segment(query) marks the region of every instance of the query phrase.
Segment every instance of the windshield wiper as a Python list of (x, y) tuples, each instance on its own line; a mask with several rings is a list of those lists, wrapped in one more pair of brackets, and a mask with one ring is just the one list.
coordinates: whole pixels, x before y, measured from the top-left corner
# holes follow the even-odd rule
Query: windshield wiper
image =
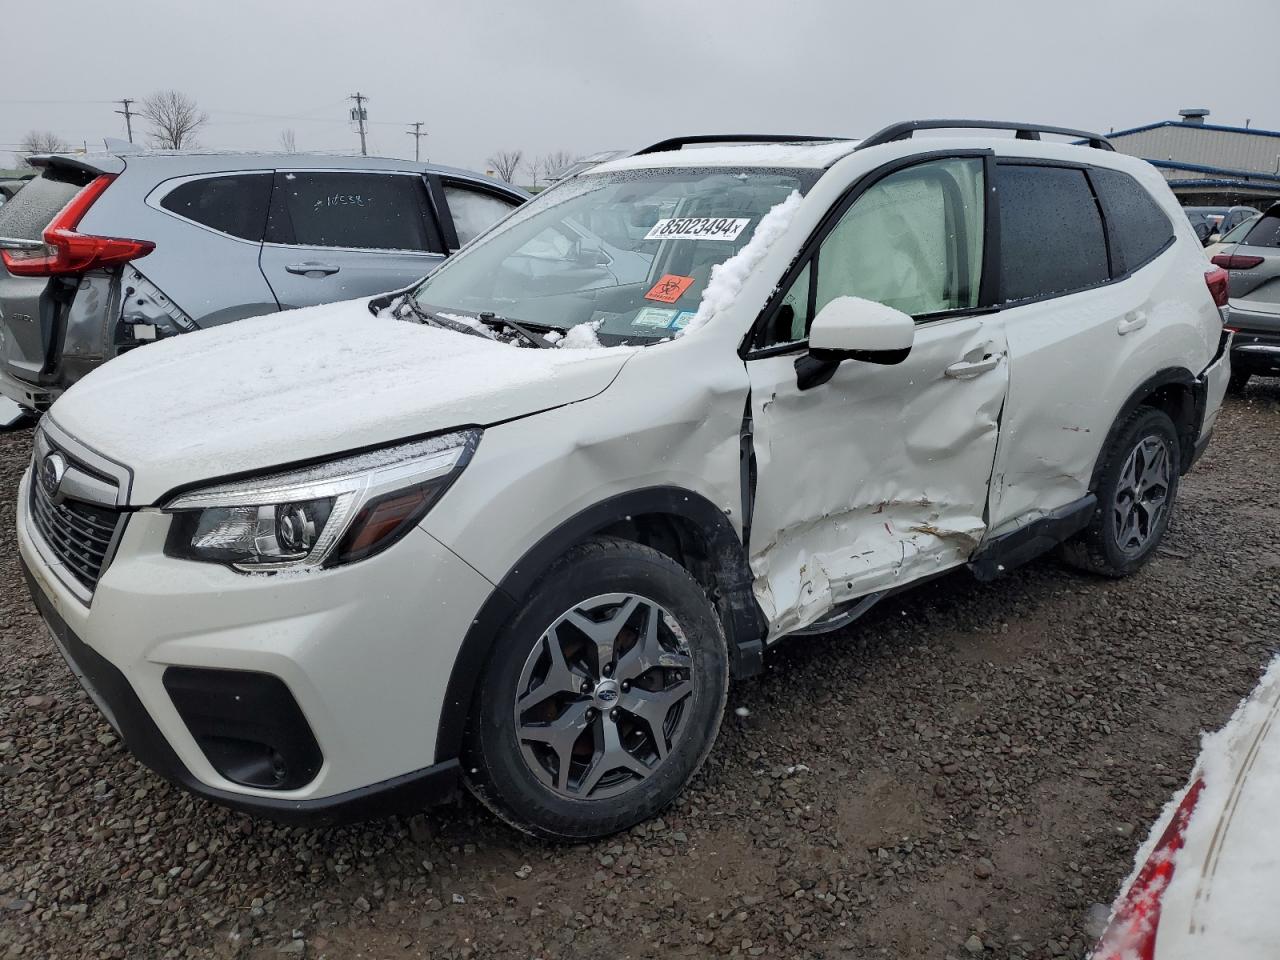
[(420, 322), (456, 332), (476, 336), (491, 341), (495, 339), (480, 330), (461, 322), (452, 320), (430, 312), (423, 309), (411, 295), (406, 295), (401, 305), (409, 310)]
[[(509, 327), (532, 345), (539, 348), (553, 349), (555, 344), (517, 321), (487, 311), (479, 313), (477, 319), (488, 326), (496, 326), (500, 325)], [(548, 330), (554, 330), (562, 335), (566, 332), (549, 326)]]

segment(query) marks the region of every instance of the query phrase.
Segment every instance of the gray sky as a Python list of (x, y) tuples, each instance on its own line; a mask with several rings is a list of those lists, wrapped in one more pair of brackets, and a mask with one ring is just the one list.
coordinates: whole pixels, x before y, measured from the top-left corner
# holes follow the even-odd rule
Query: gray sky
[[(1177, 116), (1179, 107), (1207, 106), (1216, 122), (1280, 129), (1280, 60), (1267, 47), (1280, 32), (1280, 2), (1250, 4), (1247, 27), (1203, 0), (904, 0), (874, 3), (851, 0), (540, 0), (536, 2), (331, 0), (115, 0), (64, 0), (56, 5), (38, 2), (5, 4), (3, 53), (5, 82), (0, 88), (0, 160), (30, 128), (50, 129), (75, 145), (125, 133), (109, 100), (174, 87), (194, 97), (211, 115), (199, 142), (213, 148), (277, 148), (281, 129), (294, 128), (299, 149), (358, 150), (345, 97), (358, 90), (368, 96), (372, 153), (413, 157), (408, 122), (425, 122), (424, 156), (478, 169), (496, 149), (521, 148), (528, 156), (562, 148), (576, 154), (637, 146), (677, 133), (749, 131), (864, 135), (894, 120), (935, 116), (995, 117), (1098, 129), (1122, 128)], [(1233, 52), (1248, 69), (1229, 67)]]

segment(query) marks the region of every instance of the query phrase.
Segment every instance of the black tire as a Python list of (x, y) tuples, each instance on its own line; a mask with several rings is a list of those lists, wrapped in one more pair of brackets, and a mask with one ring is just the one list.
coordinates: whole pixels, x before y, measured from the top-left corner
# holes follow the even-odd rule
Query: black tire
[(1243, 370), (1233, 370), (1230, 375), (1227, 387), (1227, 393), (1234, 396), (1239, 396), (1243, 394), (1250, 380), (1252, 375), (1249, 371)]
[[(1119, 578), (1134, 573), (1151, 558), (1165, 534), (1175, 506), (1180, 470), (1180, 443), (1175, 426), (1167, 414), (1155, 408), (1143, 406), (1134, 410), (1116, 430), (1105, 454), (1095, 492), (1099, 501), (1088, 527), (1060, 547), (1060, 556), (1072, 566), (1104, 576)], [(1130, 456), (1140, 444), (1153, 439), (1163, 446), (1169, 465), (1167, 488), (1164, 497), (1165, 508), (1138, 547), (1126, 549), (1120, 542), (1116, 508), (1122, 473)]]
[[(720, 620), (701, 586), (686, 570), (662, 553), (634, 542), (599, 536), (572, 548), (547, 571), (524, 599), (518, 613), (498, 637), (480, 681), (471, 714), (464, 760), (468, 788), (494, 813), (519, 830), (542, 839), (575, 841), (602, 837), (626, 829), (657, 814), (673, 800), (705, 760), (718, 734), (728, 693), (728, 650)], [(547, 760), (548, 768), (541, 780), (526, 757), (527, 738), (517, 738), (516, 697), (529, 663), (546, 656), (548, 631), (569, 612), (604, 594), (632, 594), (659, 606), (677, 623), (687, 646), (689, 670), (675, 670), (676, 683), (693, 687), (678, 707), (679, 739), (668, 741), (664, 734), (665, 759), (655, 760), (647, 777), (610, 788), (626, 791), (607, 799), (566, 797), (544, 778), (557, 779), (561, 760), (558, 754)], [(599, 727), (593, 727), (589, 740), (575, 739), (575, 759), (586, 744), (601, 746)], [(591, 705), (593, 695), (584, 693), (571, 706)], [(623, 711), (618, 730), (633, 717)], [(617, 656), (617, 671), (622, 676), (623, 656)], [(596, 722), (603, 724), (607, 718), (595, 710)], [(615, 693), (619, 709), (626, 697)], [(614, 649), (623, 649), (627, 640), (621, 639)]]

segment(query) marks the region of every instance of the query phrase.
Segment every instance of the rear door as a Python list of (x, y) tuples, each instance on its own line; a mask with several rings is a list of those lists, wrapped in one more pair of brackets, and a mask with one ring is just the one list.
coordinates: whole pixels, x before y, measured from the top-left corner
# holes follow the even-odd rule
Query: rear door
[(265, 241), (261, 253), (261, 267), (281, 307), (286, 309), (367, 296), (406, 286), (429, 274), (445, 257), (444, 243), (431, 210), (422, 176), (409, 172), (283, 170), (276, 173)]
[(1010, 360), (1010, 383), (993, 478), (990, 526), (996, 535), (1086, 496), (1094, 464), (1118, 411), (1143, 379), (1163, 366), (1162, 359), (1184, 347), (1177, 327), (1192, 309), (1181, 301), (1185, 293), (1185, 262), (1179, 259), (1173, 227), (1166, 213), (1134, 178), (1120, 171), (1046, 162), (1002, 159), (997, 165), (996, 192), (1000, 208), (1000, 288)]
[[(33, 384), (56, 363), (58, 315), (75, 294), (75, 279), (33, 276), (14, 276), (0, 267), (0, 371)], [(42, 244), (43, 231), (54, 218), (95, 175), (82, 170), (51, 166), (0, 208), (0, 250)]]

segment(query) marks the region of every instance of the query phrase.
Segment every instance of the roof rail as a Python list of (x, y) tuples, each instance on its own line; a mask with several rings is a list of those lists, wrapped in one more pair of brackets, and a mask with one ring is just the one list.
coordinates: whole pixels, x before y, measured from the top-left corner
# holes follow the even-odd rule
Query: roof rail
[(1044, 125), (985, 120), (929, 119), (928, 120), (906, 121), (890, 125), (860, 142), (857, 149), (861, 149), (904, 139), (910, 139), (915, 131), (939, 129), (986, 129), (1015, 131), (1016, 139), (1039, 140), (1042, 133), (1074, 137), (1087, 142), (1090, 147), (1106, 150), (1115, 150), (1110, 142), (1100, 134), (1075, 129)]
[(674, 137), (650, 145), (635, 152), (633, 156), (678, 150), (688, 145), (722, 143), (771, 143), (844, 141), (850, 138), (842, 137), (803, 135), (729, 134), (711, 134)]

